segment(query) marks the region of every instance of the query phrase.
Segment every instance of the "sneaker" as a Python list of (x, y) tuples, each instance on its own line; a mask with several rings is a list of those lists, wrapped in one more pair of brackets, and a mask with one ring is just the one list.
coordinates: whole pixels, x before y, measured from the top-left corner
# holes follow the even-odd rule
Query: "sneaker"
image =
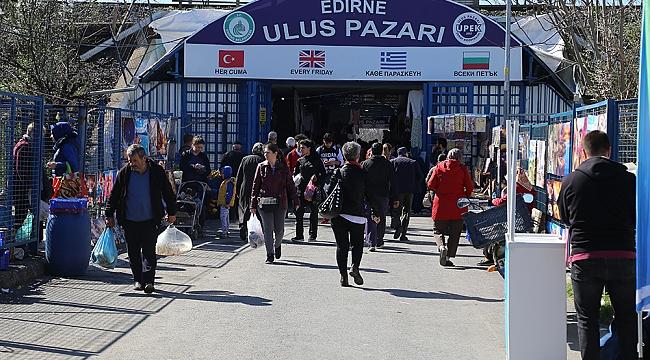
[(290, 240), (293, 242), (302, 242), (304, 241), (304, 237), (294, 237)]
[(347, 275), (342, 275), (340, 281), (341, 286), (344, 287), (350, 287), (349, 281)]
[(151, 283), (149, 283), (144, 286), (144, 292), (148, 294), (150, 294), (154, 292), (155, 290), (154, 285)]
[(268, 264), (272, 264), (274, 261), (274, 256), (272, 253), (271, 255), (267, 255), (267, 258), (265, 263)]
[(371, 252), (375, 252), (376, 250), (377, 249), (373, 246), (374, 247), (370, 247), (369, 251)]
[(407, 242), (410, 240), (405, 236), (403, 236), (399, 238), (400, 242)]
[(489, 266), (494, 264), (493, 260), (485, 259), (477, 263), (477, 266)]
[(142, 284), (140, 282), (137, 281), (134, 283), (133, 290), (139, 291), (142, 291), (144, 289)]
[(448, 250), (446, 246), (444, 245), (439, 247), (440, 258), (439, 261), (441, 266), (446, 266), (447, 260), (448, 262), (447, 256)]
[(281, 246), (275, 248), (275, 259), (280, 259), (281, 257)]

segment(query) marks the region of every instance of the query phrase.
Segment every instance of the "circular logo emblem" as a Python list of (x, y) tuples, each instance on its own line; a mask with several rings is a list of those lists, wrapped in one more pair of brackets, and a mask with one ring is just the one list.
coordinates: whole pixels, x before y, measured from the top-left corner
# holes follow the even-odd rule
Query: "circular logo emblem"
[(467, 45), (471, 45), (475, 44), (481, 40), (485, 33), (485, 22), (481, 16), (472, 12), (467, 12), (458, 16), (454, 22), (453, 27), (454, 37), (462, 44)]
[(255, 29), (255, 23), (253, 19), (249, 14), (239, 11), (229, 13), (224, 22), (224, 34), (231, 42), (240, 44), (248, 41), (253, 36)]

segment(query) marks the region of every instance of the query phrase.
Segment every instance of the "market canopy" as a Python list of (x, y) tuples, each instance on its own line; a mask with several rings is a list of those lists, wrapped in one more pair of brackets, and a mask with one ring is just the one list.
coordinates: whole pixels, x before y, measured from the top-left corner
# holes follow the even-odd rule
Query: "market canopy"
[[(382, 0), (257, 0), (213, 22), (187, 39), (185, 45), (184, 76), (196, 78), (232, 78), (298, 80), (370, 80), (393, 81), (499, 81), (503, 80), (505, 31), (499, 24), (466, 6), (447, 0), (412, 0), (407, 3)], [(522, 80), (522, 44), (513, 36), (511, 80)]]

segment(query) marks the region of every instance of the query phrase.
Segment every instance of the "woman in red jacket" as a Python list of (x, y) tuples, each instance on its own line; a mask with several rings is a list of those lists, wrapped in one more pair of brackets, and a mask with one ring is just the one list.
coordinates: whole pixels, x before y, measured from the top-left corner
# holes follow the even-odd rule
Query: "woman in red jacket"
[(300, 204), (296, 188), (288, 167), (281, 159), (280, 151), (276, 144), (269, 143), (265, 147), (264, 155), (266, 160), (259, 164), (254, 177), (251, 198), (251, 213), (254, 217), (258, 211), (261, 219), (267, 253), (266, 263), (271, 264), (276, 259), (281, 259), (281, 245), (284, 234), (284, 221), (288, 206), (288, 201), (290, 197), (296, 210)]
[(437, 164), (428, 182), (428, 189), (434, 191), (435, 195), (432, 206), (432, 217), (434, 224), (434, 238), (437, 244), (440, 255), (440, 266), (455, 266), (449, 259), (455, 257), (463, 227), (462, 214), (467, 212), (467, 208), (458, 208), (456, 203), (461, 198), (470, 196), (473, 190), (473, 184), (467, 167), (461, 163), (462, 153), (460, 149), (453, 148), (449, 152), (446, 160)]

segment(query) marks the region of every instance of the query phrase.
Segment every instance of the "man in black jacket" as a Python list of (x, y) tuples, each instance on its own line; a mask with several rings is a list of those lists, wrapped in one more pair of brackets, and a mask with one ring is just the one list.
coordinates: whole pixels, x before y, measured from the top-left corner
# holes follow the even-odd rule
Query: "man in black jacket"
[(383, 147), (381, 143), (374, 143), (371, 147), (372, 156), (362, 163), (362, 167), (367, 173), (367, 185), (371, 204), (377, 211), (376, 215), (381, 219), (377, 225), (370, 217), (368, 221), (367, 233), (370, 237), (371, 243), (370, 251), (375, 251), (375, 247), (382, 247), (384, 244), (384, 239), (386, 223), (386, 217), (389, 207), (389, 199), (396, 196), (391, 196), (391, 191), (392, 185), (395, 181), (395, 170), (392, 163), (382, 155)]
[(117, 215), (117, 222), (124, 228), (130, 265), (135, 283), (134, 290), (143, 290), (147, 293), (153, 293), (156, 266), (157, 260), (155, 250), (157, 237), (160, 232), (160, 224), (166, 210), (168, 223), (174, 223), (176, 219), (176, 202), (175, 195), (162, 167), (146, 157), (144, 148), (140, 145), (134, 144), (127, 149), (128, 164), (119, 171), (108, 200), (106, 211), (107, 226), (111, 228), (115, 226), (115, 215)]
[(583, 141), (584, 151), (587, 158), (573, 173), (564, 178), (558, 200), (561, 218), (570, 228), (571, 258), (571, 274), (578, 325), (578, 333), (582, 359), (600, 359), (599, 334), (599, 311), (603, 289), (606, 287), (611, 298), (616, 318), (616, 330), (620, 343), (621, 359), (637, 359), (635, 347), (637, 340), (635, 302), (635, 245), (636, 189), (635, 176), (623, 165), (609, 159), (610, 145), (607, 135), (600, 131), (592, 131), (586, 135)]
[(315, 144), (311, 140), (305, 139), (300, 141), (299, 146), (302, 156), (298, 161), (293, 175), (300, 175), (300, 179), (297, 185), (300, 201), (300, 207), (296, 209), (295, 213), (296, 217), (296, 235), (291, 241), (304, 241), (304, 230), (303, 219), (305, 211), (305, 207), (309, 207), (310, 212), (309, 221), (309, 236), (308, 241), (316, 241), (318, 229), (318, 201), (312, 197), (310, 200), (305, 199), (305, 192), (312, 178), (315, 177), (317, 191), (320, 191), (326, 179), (326, 171), (321, 159), (316, 152)]
[(263, 155), (264, 147), (263, 143), (255, 143), (251, 150), (252, 154), (244, 157), (242, 160), (236, 176), (236, 192), (238, 196), (239, 224), (240, 234), (240, 239), (246, 243), (248, 236), (247, 222), (251, 217), (250, 208), (251, 196), (254, 177), (258, 164), (265, 160)]
[(417, 162), (407, 157), (408, 150), (404, 147), (398, 148), (398, 157), (390, 161), (394, 165), (395, 177), (393, 194), (397, 197), (393, 199), (393, 206), (396, 210), (396, 218), (394, 220), (397, 226), (393, 237), (402, 241), (408, 241), (407, 232), (410, 220), (410, 213), (412, 206), (413, 199), (415, 191), (422, 182), (423, 174)]

